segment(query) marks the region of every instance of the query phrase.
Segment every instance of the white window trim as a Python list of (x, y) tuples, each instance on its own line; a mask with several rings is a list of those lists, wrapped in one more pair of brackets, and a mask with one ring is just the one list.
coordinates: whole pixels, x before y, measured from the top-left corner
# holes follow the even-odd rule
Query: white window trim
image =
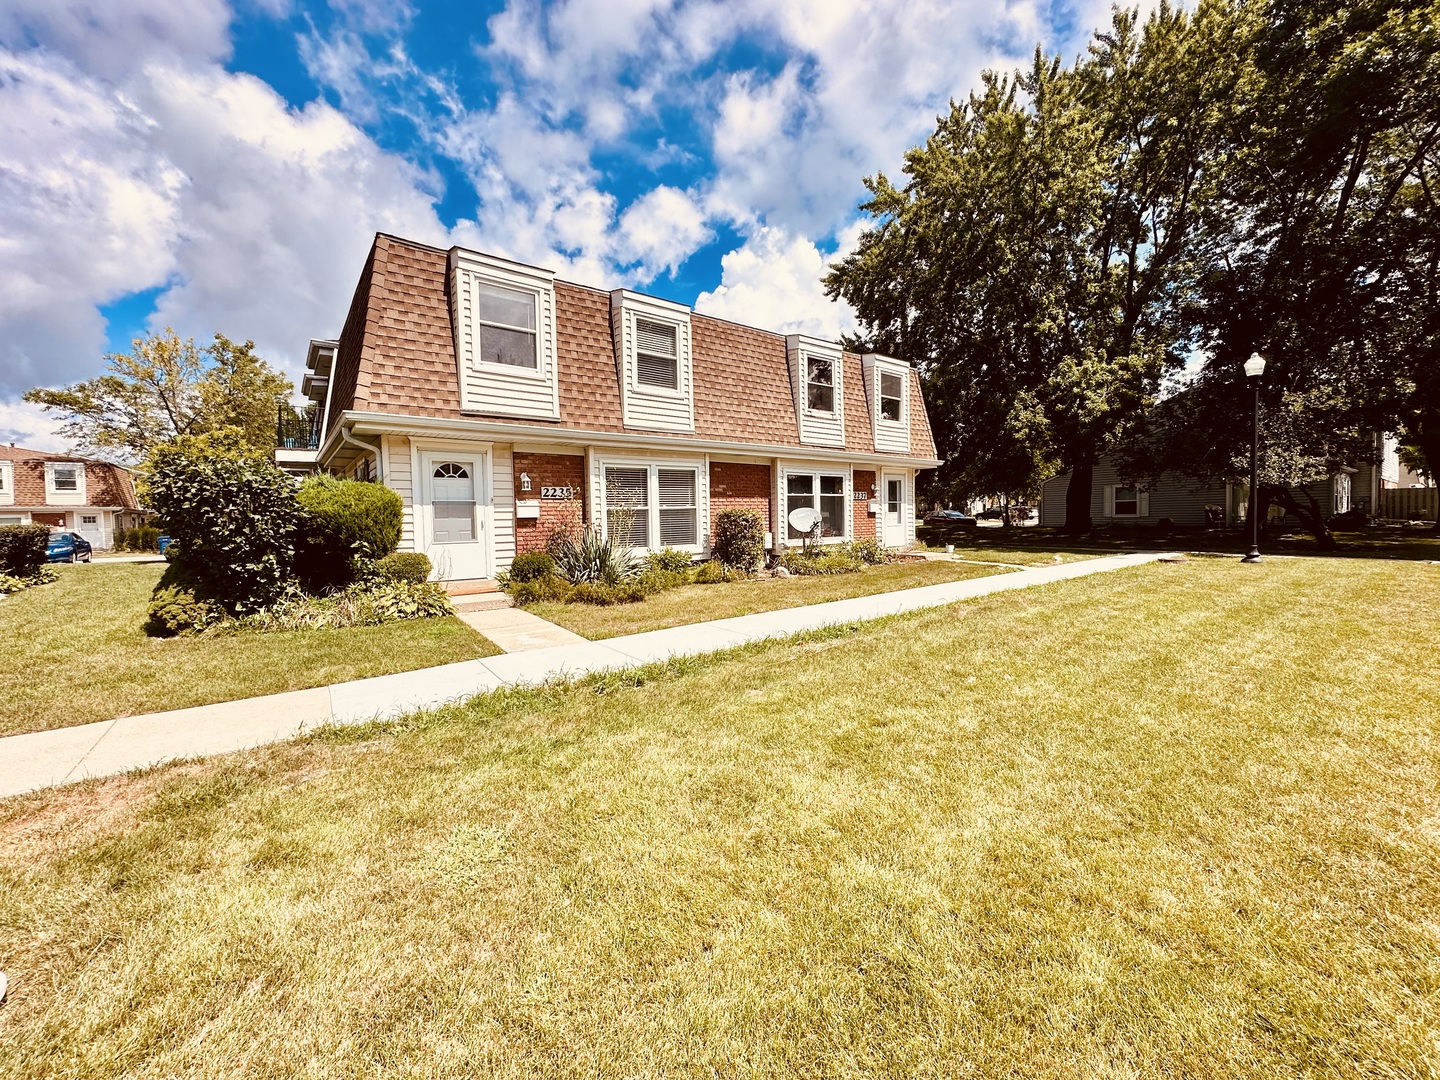
[[(472, 295), (472, 313), (473, 325), (477, 328), (474, 351), (471, 361), (473, 367), (498, 368), (507, 371), (531, 376), (543, 381), (545, 357), (542, 352), (542, 324), (544, 316), (544, 289), (528, 284), (516, 284), (490, 276), (472, 273), (472, 280), (475, 285), (486, 285), (495, 288), (527, 295), (532, 300), (535, 325), (533, 330), (496, 322), (482, 317), (480, 311), (480, 293), (477, 287)], [(485, 360), (479, 344), (478, 330), (480, 326), (532, 334), (535, 340), (535, 365), (531, 367)]]
[[(454, 344), (461, 375), (461, 412), (548, 419), (559, 419), (558, 358), (555, 325), (554, 272), (460, 248), (452, 248), (449, 258)], [(485, 284), (535, 296), (537, 367), (530, 368), (480, 360), (478, 286)]]
[[(77, 497), (83, 500), (86, 494), (86, 471), (83, 463), (75, 462), (47, 462), (45, 468), (45, 476), (47, 496)], [(57, 468), (71, 469), (75, 471), (76, 488), (72, 489), (62, 489), (57, 487), (55, 483), (55, 472)]]
[(853, 513), (853, 469), (803, 466), (782, 466), (780, 470), (779, 502), (780, 536), (782, 545), (788, 547), (801, 547), (806, 541), (802, 538), (791, 538), (789, 522), (789, 480), (792, 475), (811, 476), (814, 481), (815, 508), (819, 508), (820, 476), (838, 476), (842, 478), (842, 493), (844, 509), (844, 534), (840, 536), (820, 537), (819, 544), (841, 544), (850, 541), (854, 536)]
[[(1148, 517), (1148, 492), (1135, 485), (1119, 484), (1111, 484), (1104, 487), (1104, 499), (1103, 516), (1113, 519), (1122, 520), (1133, 520)], [(1116, 490), (1125, 488), (1134, 488), (1137, 493), (1137, 512), (1133, 514), (1127, 514), (1117, 513), (1115, 508), (1116, 500)]]
[[(908, 427), (909, 415), (908, 372), (903, 372), (891, 367), (877, 364), (875, 389), (876, 397), (876, 415), (878, 423), (897, 428)], [(882, 390), (885, 375), (894, 376), (900, 380), (901, 388), (899, 398), (900, 414), (898, 419), (892, 420), (884, 416), (883, 411), (884, 396)]]
[[(800, 366), (804, 407), (806, 415), (827, 419), (832, 419), (841, 413), (842, 407), (840, 382), (842, 365), (839, 359), (829, 355), (810, 351), (802, 351), (800, 355)], [(832, 410), (813, 409), (809, 404), (809, 389), (811, 382), (809, 375), (809, 364), (812, 359), (829, 364), (831, 369)]]
[[(632, 376), (628, 387), (629, 391), (639, 396), (683, 400), (689, 398), (686, 362), (689, 328), (688, 316), (684, 319), (633, 310), (627, 313), (624, 328), (626, 353), (634, 356)], [(675, 388), (642, 382), (640, 378), (639, 353), (636, 329), (636, 321), (641, 319), (656, 324), (668, 326), (674, 329), (676, 344), (676, 384)]]
[(0, 461), (0, 505), (14, 505), (15, 495), (12, 463), (8, 461)]
[(646, 512), (647, 516), (647, 535), (651, 544), (643, 551), (652, 552), (663, 550), (660, 533), (658, 474), (661, 469), (693, 471), (695, 475), (695, 491), (696, 543), (691, 545), (675, 545), (674, 549), (696, 555), (703, 554), (708, 547), (708, 494), (707, 489), (708, 463), (694, 459), (668, 460), (651, 457), (616, 457), (604, 456), (597, 459), (600, 490), (598, 503), (603, 537), (608, 539), (610, 511), (608, 486), (606, 480), (607, 469), (616, 468), (646, 469), (647, 478)]

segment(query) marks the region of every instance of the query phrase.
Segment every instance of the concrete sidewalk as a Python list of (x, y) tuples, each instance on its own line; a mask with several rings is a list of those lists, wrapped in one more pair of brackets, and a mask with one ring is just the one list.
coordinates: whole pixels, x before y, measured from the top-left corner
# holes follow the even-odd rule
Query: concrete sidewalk
[(1163, 553), (1131, 553), (666, 629), (593, 642), (583, 641), (311, 689), (0, 738), (0, 798), (64, 783), (115, 774), (178, 759), (235, 751), (284, 740), (327, 724), (350, 724), (432, 708), (503, 687), (528, 685), (700, 654), (840, 624), (881, 618), (996, 593), (1136, 566), (1166, 557)]

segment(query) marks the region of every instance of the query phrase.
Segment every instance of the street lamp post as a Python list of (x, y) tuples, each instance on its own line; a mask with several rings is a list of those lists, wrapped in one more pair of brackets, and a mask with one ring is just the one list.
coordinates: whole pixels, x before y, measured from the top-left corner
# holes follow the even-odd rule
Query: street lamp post
[(1261, 560), (1258, 542), (1259, 532), (1258, 458), (1260, 399), (1261, 384), (1266, 362), (1258, 352), (1252, 354), (1244, 365), (1245, 374), (1253, 392), (1248, 505), (1247, 513), (1250, 535), (1250, 547), (1242, 562), (1251, 564)]

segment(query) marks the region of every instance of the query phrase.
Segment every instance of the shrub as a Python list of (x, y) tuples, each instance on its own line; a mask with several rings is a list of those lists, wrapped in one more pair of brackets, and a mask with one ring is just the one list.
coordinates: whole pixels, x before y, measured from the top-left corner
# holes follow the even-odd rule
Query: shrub
[(375, 576), (382, 582), (403, 582), (418, 584), (427, 582), (432, 571), (431, 561), (424, 553), (414, 552), (395, 552), (375, 561)]
[(692, 575), (688, 570), (681, 572), (655, 568), (649, 568), (633, 580), (647, 596), (691, 583)]
[(200, 436), (183, 436), (153, 449), (142, 482), (143, 500), (154, 509), (166, 531), (182, 545), (172, 559), (173, 568), (181, 571), (196, 599), (215, 602), (232, 614), (262, 609), (284, 593), (291, 580), (299, 512), (294, 481), (245, 441), (240, 429), (230, 428)]
[(866, 566), (863, 561), (837, 545), (835, 549), (812, 552), (807, 550), (787, 549), (781, 554), (780, 565), (793, 574), (801, 576), (833, 575), (858, 572)]
[(159, 529), (152, 526), (141, 526), (133, 528), (116, 529), (114, 545), (115, 550), (139, 552), (153, 552), (158, 550), (158, 539), (161, 534)]
[(649, 554), (644, 560), (646, 569), (684, 574), (691, 570), (693, 563), (692, 556), (687, 552), (667, 547), (659, 551)]
[(701, 565), (696, 571), (693, 578), (695, 584), (705, 584), (726, 583), (751, 576), (745, 572), (733, 567), (726, 566), (717, 559), (713, 559)]
[(613, 584), (595, 581), (576, 584), (570, 591), (566, 602), (583, 603), (605, 606), (642, 601), (646, 595), (644, 589), (636, 582), (626, 582)]
[(748, 571), (754, 569), (759, 563), (763, 553), (765, 526), (759, 514), (753, 510), (742, 508), (730, 508), (719, 511), (715, 519), (715, 557), (724, 565)]
[(512, 561), (509, 571), (509, 579), (513, 582), (532, 582), (556, 574), (556, 564), (554, 559), (547, 551), (536, 551), (516, 555)]
[(560, 574), (572, 584), (592, 583), (617, 584), (637, 573), (637, 561), (632, 551), (619, 543), (615, 537), (605, 538), (593, 525), (585, 527), (577, 540), (565, 535), (554, 536), (549, 551)]
[(558, 575), (552, 575), (532, 581), (510, 582), (507, 589), (515, 605), (521, 607), (543, 602), (566, 602), (572, 590), (572, 586)]
[(890, 560), (890, 555), (877, 539), (873, 538), (849, 542), (841, 547), (846, 555), (868, 565), (876, 565), (885, 563)]
[(45, 525), (0, 525), (0, 572), (20, 578), (28, 578), (39, 568), (46, 565), (49, 527)]
[(44, 565), (34, 570), (30, 575), (22, 576), (0, 573), (0, 595), (18, 592), (32, 587), (55, 582), (59, 577), (59, 572), (54, 566)]
[(289, 595), (267, 609), (231, 623), (230, 629), (267, 632), (295, 630), (331, 629), (376, 625), (418, 618), (437, 617), (454, 614), (454, 608), (442, 585), (432, 582), (390, 581), (376, 584), (358, 584), (325, 596), (311, 596), (296, 592)]
[(327, 474), (319, 474), (306, 478), (295, 494), (302, 511), (296, 555), (296, 571), (305, 589), (314, 592), (348, 586), (361, 574), (356, 560), (378, 560), (394, 551), (400, 536), (404, 505), (397, 494), (381, 484), (343, 479)]
[(148, 606), (145, 632), (151, 636), (170, 637), (185, 633), (199, 632), (224, 620), (224, 611), (217, 604), (197, 597), (193, 590), (175, 586), (165, 586), (163, 582), (156, 590)]

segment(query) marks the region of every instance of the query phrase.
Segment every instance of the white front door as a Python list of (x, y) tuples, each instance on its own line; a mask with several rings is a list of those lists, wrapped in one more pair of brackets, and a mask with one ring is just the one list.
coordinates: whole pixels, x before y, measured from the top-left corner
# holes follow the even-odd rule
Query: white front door
[(493, 574), (488, 527), (489, 496), (485, 467), (489, 457), (483, 453), (449, 453), (436, 451), (421, 454), (423, 502), (421, 506), (422, 542), (440, 580), (458, 580), (489, 577)]
[(88, 514), (75, 514), (76, 529), (97, 551), (109, 547), (104, 527), (104, 517), (103, 512), (98, 511)]
[(881, 543), (887, 547), (900, 547), (906, 544), (904, 509), (905, 491), (905, 480), (903, 475), (889, 474), (882, 474), (882, 530)]

